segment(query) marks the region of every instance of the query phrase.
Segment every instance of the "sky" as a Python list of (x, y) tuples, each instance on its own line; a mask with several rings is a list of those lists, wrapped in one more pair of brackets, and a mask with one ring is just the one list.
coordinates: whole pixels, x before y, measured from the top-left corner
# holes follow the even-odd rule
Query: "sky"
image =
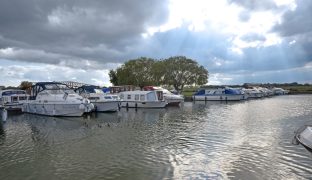
[(74, 81), (104, 86), (110, 86), (108, 73), (110, 69), (115, 69), (128, 60), (143, 57), (158, 59), (168, 58), (172, 56), (185, 56), (194, 60), (209, 70), (208, 84), (218, 85), (223, 84), (264, 83), (287, 83), (291, 82), (306, 83), (312, 83), (312, 0), (170, 0), (104, 0), (29, 0), (25, 1), (17, 0), (0, 0), (0, 85), (15, 86), (19, 85), (21, 81)]

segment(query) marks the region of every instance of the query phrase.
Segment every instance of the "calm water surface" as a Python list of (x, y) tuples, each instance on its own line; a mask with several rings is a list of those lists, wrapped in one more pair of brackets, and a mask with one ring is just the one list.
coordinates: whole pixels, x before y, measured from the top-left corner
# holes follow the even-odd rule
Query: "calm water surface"
[(295, 130), (306, 124), (312, 124), (312, 95), (292, 95), (230, 103), (211, 102), (207, 103), (201, 102), (192, 103), (187, 101), (182, 107), (172, 107), (164, 109), (131, 109), (127, 112), (124, 108), (118, 113), (100, 113), (78, 118), (57, 118), (26, 114), (9, 114), (7, 121), (0, 126), (0, 179), (254, 179), (312, 179), (312, 155), (301, 146), (292, 145), (291, 141)]

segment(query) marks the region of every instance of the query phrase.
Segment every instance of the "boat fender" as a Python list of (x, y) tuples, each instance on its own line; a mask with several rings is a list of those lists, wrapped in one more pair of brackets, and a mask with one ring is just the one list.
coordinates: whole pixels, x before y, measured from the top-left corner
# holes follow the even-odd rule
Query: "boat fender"
[(7, 110), (5, 109), (3, 109), (2, 114), (2, 121), (5, 122), (7, 118)]
[(94, 110), (95, 108), (94, 104), (92, 103), (89, 104), (90, 111)]
[(89, 104), (90, 102), (88, 99), (84, 98), (83, 101), (84, 104)]
[(80, 104), (79, 107), (80, 110), (84, 110), (85, 108), (84, 104)]

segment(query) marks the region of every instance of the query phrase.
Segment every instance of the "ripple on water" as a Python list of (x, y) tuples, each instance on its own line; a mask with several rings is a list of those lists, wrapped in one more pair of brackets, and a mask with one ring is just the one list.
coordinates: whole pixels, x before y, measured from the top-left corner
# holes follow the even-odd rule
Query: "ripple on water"
[(311, 122), (311, 114), (312, 96), (300, 96), (284, 96), (232, 103), (208, 102), (185, 103), (182, 107), (172, 107), (164, 109), (132, 109), (128, 111), (124, 109), (116, 113), (95, 113), (88, 116), (75, 118), (55, 118), (26, 114), (9, 116), (7, 122), (2, 128), (0, 140), (0, 172), (0, 179), (61, 179), (290, 179), (307, 179), (311, 177), (312, 155), (302, 147), (292, 145), (291, 141), (295, 130), (304, 124)]

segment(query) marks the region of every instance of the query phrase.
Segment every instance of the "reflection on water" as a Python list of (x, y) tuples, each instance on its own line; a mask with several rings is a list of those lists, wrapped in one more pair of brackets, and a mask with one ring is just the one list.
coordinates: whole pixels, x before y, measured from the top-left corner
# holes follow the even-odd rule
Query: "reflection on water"
[(312, 155), (301, 146), (295, 146), (290, 143), (296, 129), (305, 124), (311, 124), (312, 110), (312, 96), (297, 95), (299, 96), (284, 96), (241, 102), (206, 102), (186, 103), (181, 107), (170, 107), (163, 109), (132, 109), (111, 113), (95, 113), (80, 117), (71, 118), (65, 117), (51, 117), (28, 114), (9, 115), (7, 122), (0, 125), (0, 179), (122, 179), (265, 179), (299, 179), (310, 178), (312, 173)]

